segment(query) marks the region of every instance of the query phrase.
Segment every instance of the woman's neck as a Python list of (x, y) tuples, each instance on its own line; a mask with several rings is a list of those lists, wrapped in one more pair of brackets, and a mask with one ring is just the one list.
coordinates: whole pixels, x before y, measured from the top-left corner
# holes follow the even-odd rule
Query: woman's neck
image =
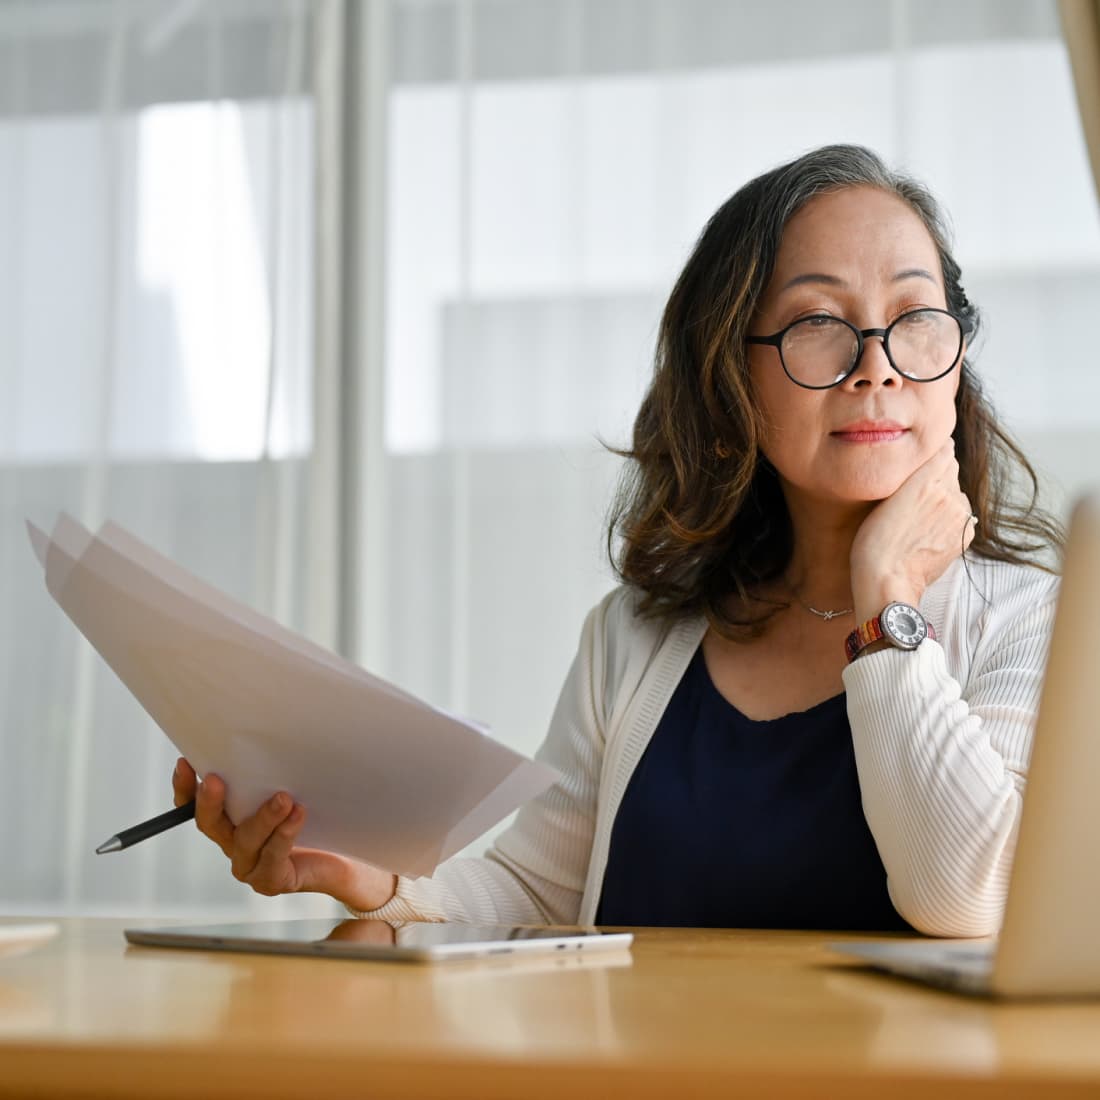
[(785, 575), (786, 582), (801, 601), (823, 609), (851, 606), (852, 588), (850, 557), (853, 542), (862, 522), (874, 507), (874, 503), (846, 504), (808, 500), (788, 491), (787, 500), (792, 528), (792, 557)]

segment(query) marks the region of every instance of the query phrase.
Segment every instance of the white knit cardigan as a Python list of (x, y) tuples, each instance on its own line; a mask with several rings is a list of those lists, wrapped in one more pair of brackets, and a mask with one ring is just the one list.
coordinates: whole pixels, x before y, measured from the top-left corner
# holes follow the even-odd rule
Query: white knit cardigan
[[(1057, 579), (1039, 570), (969, 557), (957, 561), (925, 592), (920, 608), (938, 634), (911, 653), (889, 649), (865, 655), (845, 669), (843, 676), (864, 812), (888, 876), (888, 892), (898, 912), (914, 927), (933, 936), (984, 936), (999, 929), (1014, 847), (1057, 591)], [(456, 857), (442, 864), (431, 878), (400, 879), (395, 897), (380, 909), (355, 915), (391, 920), (590, 924), (596, 915), (614, 819), (628, 782), (707, 627), (699, 617), (664, 626), (635, 616), (632, 592), (619, 587), (591, 611), (538, 758), (560, 770), (561, 780), (525, 806), (482, 858)], [(653, 891), (691, 891), (691, 881), (653, 881)]]

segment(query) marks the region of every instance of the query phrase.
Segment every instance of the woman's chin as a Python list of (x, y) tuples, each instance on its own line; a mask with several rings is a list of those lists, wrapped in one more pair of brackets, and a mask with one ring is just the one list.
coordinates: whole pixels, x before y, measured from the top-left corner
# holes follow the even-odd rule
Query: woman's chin
[(893, 495), (914, 471), (909, 463), (883, 463), (878, 468), (830, 469), (828, 478), (819, 476), (805, 479), (789, 479), (779, 474), (789, 496), (792, 492), (813, 500), (841, 505), (873, 505)]
[(888, 476), (884, 474), (875, 477), (863, 478), (842, 484), (835, 484), (827, 487), (825, 495), (839, 503), (855, 505), (877, 503), (893, 495), (907, 479), (903, 476)]

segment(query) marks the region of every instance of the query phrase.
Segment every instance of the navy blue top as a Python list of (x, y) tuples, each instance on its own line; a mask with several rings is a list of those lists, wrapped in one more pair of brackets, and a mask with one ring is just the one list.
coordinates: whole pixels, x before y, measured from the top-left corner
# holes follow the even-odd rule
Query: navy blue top
[(863, 812), (844, 694), (804, 711), (765, 721), (749, 720), (721, 695), (710, 678), (700, 647), (689, 665), (630, 780), (614, 822), (597, 923), (623, 925), (880, 930), (912, 929), (897, 913), (888, 897), (885, 871)]

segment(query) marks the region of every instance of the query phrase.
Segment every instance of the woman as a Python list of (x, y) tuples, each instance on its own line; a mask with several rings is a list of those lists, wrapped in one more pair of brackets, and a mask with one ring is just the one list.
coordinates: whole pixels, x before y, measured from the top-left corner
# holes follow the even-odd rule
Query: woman
[[(1035, 474), (995, 422), (964, 354), (978, 327), (932, 197), (860, 147), (831, 145), (748, 182), (711, 218), (671, 295), (661, 326), (655, 375), (637, 419), (628, 476), (610, 529), (623, 584), (591, 612), (539, 758), (560, 770), (562, 781), (526, 806), (483, 859), (452, 859), (429, 880), (405, 881), (341, 856), (293, 848), (306, 811), (283, 792), (236, 828), (225, 815), (217, 776), (197, 786), (197, 825), (229, 855), (236, 876), (263, 894), (316, 889), (381, 919), (847, 928), (914, 928), (934, 935), (977, 936), (997, 931), (1004, 901), (1056, 592), (1053, 573), (1030, 559), (1060, 545), (1059, 529), (1034, 508)], [(196, 795), (195, 773), (181, 760), (173, 780), (177, 804)], [(1030, 504), (1013, 505), (1007, 487), (1020, 472), (1031, 482)]]

